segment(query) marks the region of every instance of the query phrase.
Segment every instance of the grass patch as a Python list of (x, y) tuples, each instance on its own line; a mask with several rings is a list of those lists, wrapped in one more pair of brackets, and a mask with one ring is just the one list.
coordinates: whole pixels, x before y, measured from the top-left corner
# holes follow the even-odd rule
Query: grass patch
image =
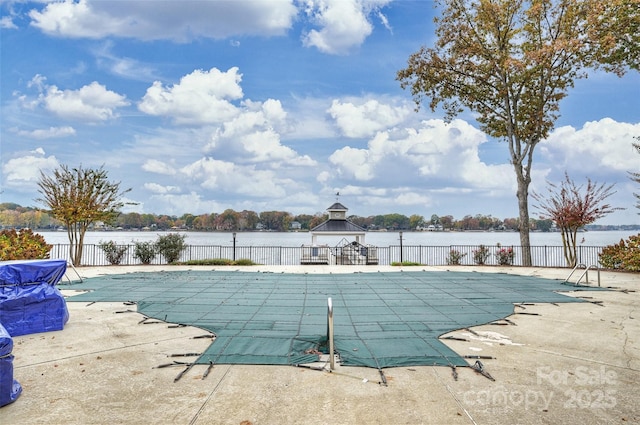
[(234, 261), (228, 259), (219, 258), (215, 259), (194, 260), (172, 264), (186, 265), (201, 266), (249, 266), (258, 265), (258, 264), (249, 259), (239, 259)]
[(392, 261), (391, 266), (422, 266), (423, 264), (415, 262), (409, 262), (406, 261), (402, 262), (393, 262)]

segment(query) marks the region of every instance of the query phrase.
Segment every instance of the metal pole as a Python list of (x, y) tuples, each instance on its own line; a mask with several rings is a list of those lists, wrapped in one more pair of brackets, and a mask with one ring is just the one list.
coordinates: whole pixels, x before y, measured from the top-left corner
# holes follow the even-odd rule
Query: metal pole
[(403, 263), (403, 232), (401, 231), (399, 232), (400, 242), (400, 263)]
[(327, 315), (328, 321), (327, 330), (329, 342), (330, 369), (331, 370), (335, 370), (334, 347), (334, 339), (333, 312), (332, 299), (330, 296), (328, 299), (328, 317)]
[(236, 259), (236, 232), (233, 232), (233, 261), (237, 260)]

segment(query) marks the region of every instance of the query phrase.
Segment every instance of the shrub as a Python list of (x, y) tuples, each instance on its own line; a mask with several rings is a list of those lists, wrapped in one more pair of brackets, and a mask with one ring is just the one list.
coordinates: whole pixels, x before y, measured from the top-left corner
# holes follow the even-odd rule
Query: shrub
[(473, 251), (474, 262), (479, 265), (483, 265), (485, 264), (487, 259), (489, 258), (490, 254), (489, 248), (483, 245), (479, 245), (479, 249)]
[(31, 229), (22, 229), (19, 231), (13, 229), (9, 230), (4, 230), (0, 232), (0, 260), (6, 261), (11, 260), (40, 259), (48, 259), (52, 245), (47, 244), (43, 236), (39, 234), (35, 234)]
[(100, 241), (99, 246), (104, 252), (108, 262), (112, 265), (119, 265), (129, 247), (125, 245), (118, 246), (114, 241), (110, 241), (106, 242)]
[(243, 266), (248, 266), (257, 265), (252, 260), (248, 259), (238, 259), (233, 263), (234, 265)]
[(167, 263), (174, 263), (178, 261), (182, 252), (186, 249), (187, 245), (185, 242), (186, 235), (181, 235), (177, 233), (170, 233), (159, 237), (155, 244), (157, 250), (165, 259)]
[(139, 260), (143, 264), (147, 265), (151, 263), (157, 254), (155, 244), (149, 241), (144, 242), (135, 242), (134, 253), (134, 257)]
[(449, 255), (447, 258), (447, 264), (450, 265), (460, 265), (461, 263), (462, 258), (463, 258), (468, 254), (464, 253), (459, 252), (461, 251), (455, 250), (450, 250)]
[(513, 264), (514, 256), (514, 252), (512, 247), (506, 248), (500, 248), (500, 245), (498, 245), (499, 249), (495, 255), (497, 260), (498, 264), (504, 266)]
[(640, 271), (640, 235), (630, 236), (627, 241), (621, 240), (618, 244), (610, 245), (604, 248), (600, 254), (600, 263), (603, 267), (613, 269), (619, 269), (629, 271)]

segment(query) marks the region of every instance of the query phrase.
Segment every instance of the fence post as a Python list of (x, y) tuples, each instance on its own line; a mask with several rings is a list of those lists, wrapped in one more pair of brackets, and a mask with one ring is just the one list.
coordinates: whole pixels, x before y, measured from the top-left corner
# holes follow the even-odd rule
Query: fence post
[(233, 260), (235, 263), (236, 257), (236, 232), (233, 232)]

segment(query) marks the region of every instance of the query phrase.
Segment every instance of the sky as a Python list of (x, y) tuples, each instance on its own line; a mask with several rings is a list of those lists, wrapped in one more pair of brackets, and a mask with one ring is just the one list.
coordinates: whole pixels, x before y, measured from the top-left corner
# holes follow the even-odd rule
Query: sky
[[(482, 134), (472, 112), (465, 112), (449, 123), (426, 105), (417, 112), (410, 92), (401, 88), (395, 76), (421, 46), (433, 46), (435, 34), (433, 19), (438, 13), (433, 1), (373, 0), (106, 1), (86, 0), (61, 2), (0, 0), (0, 113), (0, 201), (41, 208), (37, 184), (41, 171), (47, 174), (59, 166), (105, 168), (110, 179), (128, 190), (124, 211), (170, 215), (220, 213), (227, 209), (322, 214), (336, 199), (349, 208), (348, 214), (366, 216), (392, 213), (462, 217), (481, 213), (502, 219), (518, 215), (515, 178), (506, 143)], [(640, 157), (631, 145), (640, 134), (640, 74), (634, 71), (621, 78), (602, 72), (591, 72), (588, 79), (578, 80), (561, 104), (560, 116), (552, 133), (536, 147), (530, 191), (545, 193), (548, 182), (560, 183), (566, 173), (578, 184), (591, 180), (616, 186), (608, 202), (622, 209), (596, 222), (602, 224), (640, 224), (634, 193), (640, 193), (640, 186), (629, 179), (629, 171), (640, 172)], [(540, 214), (532, 207), (531, 218)]]

